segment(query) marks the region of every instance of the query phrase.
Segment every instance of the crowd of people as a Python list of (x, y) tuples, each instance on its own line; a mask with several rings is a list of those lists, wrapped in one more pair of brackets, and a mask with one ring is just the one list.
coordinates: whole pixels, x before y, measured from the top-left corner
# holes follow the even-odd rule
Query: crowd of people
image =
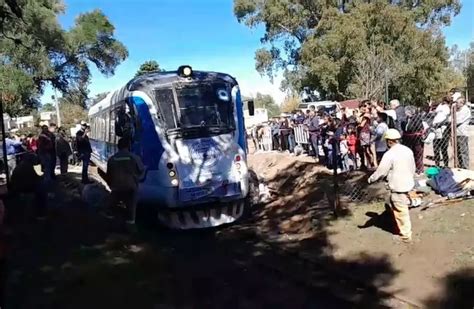
[[(86, 123), (82, 123), (81, 128), (74, 136), (68, 135), (64, 128), (57, 128), (56, 124), (52, 123), (48, 126), (42, 125), (38, 134), (18, 135), (11, 133), (7, 133), (5, 140), (8, 164), (8, 168), (10, 176), (18, 163), (21, 162), (26, 154), (32, 154), (36, 155), (41, 165), (42, 172), (48, 180), (54, 180), (56, 177), (54, 170), (59, 164), (60, 174), (67, 174), (69, 164), (76, 165), (81, 161), (87, 161), (92, 151), (90, 145), (87, 135), (89, 129)], [(88, 182), (87, 175), (84, 175), (83, 180), (86, 184)]]
[[(433, 144), (434, 160), (437, 166), (448, 166), (449, 162), (448, 148), (451, 141), (452, 131), (451, 121), (457, 121), (455, 127), (458, 167), (469, 169), (469, 137), (468, 126), (471, 119), (471, 110), (464, 98), (460, 97), (458, 92), (454, 91), (437, 104), (433, 104), (422, 108), (409, 105), (403, 107), (398, 100), (392, 100), (388, 105), (381, 101), (367, 100), (362, 100), (357, 108), (350, 113), (343, 107), (330, 113), (323, 107), (316, 109), (312, 104), (306, 112), (296, 111), (289, 116), (272, 119), (268, 124), (255, 126), (250, 130), (249, 135), (256, 150), (266, 150), (287, 151), (293, 154), (298, 154), (305, 150), (317, 160), (331, 169), (336, 168), (343, 172), (358, 169), (372, 170), (377, 167), (388, 148), (384, 136), (388, 129), (396, 129), (402, 135), (402, 143), (413, 151), (416, 162), (416, 173), (421, 174), (424, 170), (424, 154), (425, 144)], [(298, 127), (304, 129), (309, 137), (301, 146), (296, 143), (295, 134)], [(272, 140), (271, 146), (265, 145), (262, 141), (265, 131), (270, 132)]]
[[(47, 197), (53, 183), (56, 179), (56, 168), (59, 162), (60, 175), (65, 175), (68, 171), (68, 167), (71, 163), (76, 164), (82, 160), (82, 182), (85, 184), (89, 183), (88, 174), (88, 167), (92, 150), (87, 134), (89, 128), (86, 123), (82, 123), (81, 128), (74, 137), (69, 136), (64, 128), (57, 128), (56, 124), (52, 123), (48, 126), (44, 124), (37, 135), (31, 134), (18, 136), (11, 133), (6, 134), (5, 143), (7, 155), (8, 172), (10, 176), (10, 190), (12, 194), (31, 193), (34, 195), (35, 204), (37, 212), (37, 217), (41, 219), (45, 216)], [(42, 175), (38, 175), (35, 170), (35, 165), (41, 165)]]

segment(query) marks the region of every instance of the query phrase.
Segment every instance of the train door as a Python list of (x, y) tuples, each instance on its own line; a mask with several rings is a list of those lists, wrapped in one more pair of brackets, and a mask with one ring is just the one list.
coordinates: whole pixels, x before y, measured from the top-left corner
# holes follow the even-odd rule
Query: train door
[[(130, 139), (132, 146), (132, 151), (140, 155), (140, 143), (141, 131), (140, 120), (137, 116), (137, 111), (131, 99), (127, 99), (127, 101), (123, 101), (119, 104), (112, 110), (113, 116), (115, 120), (114, 125), (114, 131), (117, 138), (127, 138)], [(119, 141), (116, 138), (115, 142)]]

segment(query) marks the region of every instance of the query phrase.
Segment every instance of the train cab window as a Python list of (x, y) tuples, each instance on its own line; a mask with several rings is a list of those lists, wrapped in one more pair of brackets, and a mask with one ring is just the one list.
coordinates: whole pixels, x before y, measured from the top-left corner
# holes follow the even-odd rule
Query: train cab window
[(156, 102), (157, 100), (159, 111), (159, 117), (164, 123), (167, 129), (173, 129), (179, 127), (179, 125), (176, 119), (176, 112), (175, 101), (173, 92), (173, 88), (164, 88), (155, 90)]

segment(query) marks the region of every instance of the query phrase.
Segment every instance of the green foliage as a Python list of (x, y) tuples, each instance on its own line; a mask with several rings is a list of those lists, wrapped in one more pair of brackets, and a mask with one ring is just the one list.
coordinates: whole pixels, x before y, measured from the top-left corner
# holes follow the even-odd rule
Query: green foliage
[(27, 115), (39, 105), (38, 97), (34, 83), (28, 75), (22, 70), (10, 64), (0, 65), (0, 99), (3, 105), (4, 111), (6, 113), (13, 117)]
[(280, 114), (280, 108), (275, 102), (271, 95), (257, 93), (254, 99), (254, 104), (255, 108), (264, 108), (268, 110), (268, 113), (269, 117), (279, 116)]
[(84, 108), (77, 104), (66, 102), (59, 105), (61, 119), (61, 126), (68, 130), (73, 127), (81, 121), (83, 120), (87, 120), (87, 112)]
[(258, 49), (255, 56), (257, 72), (271, 76), (278, 70), (282, 69), (285, 79), (282, 84), (283, 88), (297, 91), (307, 86), (318, 91), (324, 99), (344, 99), (350, 97), (369, 97), (380, 98), (383, 93), (385, 76), (390, 84), (390, 95), (414, 103), (423, 101), (442, 86), (444, 72), (447, 65), (448, 56), (444, 41), (438, 29), (450, 22), (452, 16), (460, 11), (460, 0), (419, 1), (407, 0), (396, 1), (382, 0), (335, 1), (319, 0), (308, 1), (302, 0), (234, 0), (234, 13), (238, 20), (250, 27), (265, 26), (265, 33), (261, 40), (265, 47)]
[(281, 112), (288, 113), (290, 113), (298, 109), (298, 107), (301, 102), (300, 97), (295, 95), (290, 95), (292, 96), (287, 96), (281, 106)]
[[(0, 6), (0, 61), (2, 65), (6, 65), (17, 71), (18, 78), (11, 81), (11, 83), (21, 83), (17, 85), (10, 85), (10, 89), (28, 89), (26, 97), (31, 98), (42, 93), (44, 86), (48, 83), (68, 96), (72, 92), (83, 91), (90, 78), (89, 64), (94, 64), (102, 74), (109, 76), (113, 74), (115, 69), (128, 55), (126, 47), (114, 37), (115, 28), (101, 11), (97, 10), (79, 15), (70, 30), (63, 29), (59, 23), (58, 15), (64, 13), (64, 6), (61, 0), (21, 0), (2, 2)], [(14, 102), (25, 104), (24, 99), (18, 99)], [(10, 76), (0, 76), (2, 80)], [(0, 75), (6, 73), (0, 70)]]
[(451, 48), (450, 52), (451, 56), (450, 62), (452, 81), (451, 88), (462, 88), (467, 87), (469, 96), (470, 95), (471, 99), (474, 95), (474, 42), (470, 42), (470, 47), (465, 50), (461, 50), (455, 45)]
[(46, 103), (42, 105), (41, 110), (43, 112), (54, 112), (56, 109), (54, 104), (52, 103)]
[(89, 91), (87, 88), (87, 84), (82, 84), (82, 83), (78, 85), (78, 86), (71, 89), (65, 93), (64, 93), (62, 98), (59, 98), (60, 105), (61, 104), (65, 104), (65, 103), (79, 106), (83, 109), (87, 109), (87, 104)]
[(92, 100), (91, 105), (95, 105), (96, 104), (102, 100), (107, 96), (109, 92), (103, 92), (101, 93), (100, 93), (96, 95), (95, 96)]
[(159, 65), (157, 61), (153, 60), (151, 60), (143, 63), (139, 68), (135, 76), (137, 76), (136, 77), (147, 73), (154, 72), (160, 72), (161, 70)]

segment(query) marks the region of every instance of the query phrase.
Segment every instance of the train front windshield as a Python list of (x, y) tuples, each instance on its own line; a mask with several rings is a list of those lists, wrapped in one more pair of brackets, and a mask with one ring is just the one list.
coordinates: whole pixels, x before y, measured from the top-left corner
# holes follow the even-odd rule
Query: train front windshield
[[(172, 89), (165, 89), (157, 91), (157, 100), (164, 115), (168, 131), (173, 133), (178, 132), (195, 131), (220, 134), (229, 132), (236, 128), (233, 113), (233, 106), (232, 99), (229, 87), (226, 84), (216, 83), (214, 84), (187, 84), (184, 86), (174, 88), (176, 96), (172, 95)], [(175, 102), (175, 96), (178, 101)], [(167, 108), (168, 112), (163, 110)]]

